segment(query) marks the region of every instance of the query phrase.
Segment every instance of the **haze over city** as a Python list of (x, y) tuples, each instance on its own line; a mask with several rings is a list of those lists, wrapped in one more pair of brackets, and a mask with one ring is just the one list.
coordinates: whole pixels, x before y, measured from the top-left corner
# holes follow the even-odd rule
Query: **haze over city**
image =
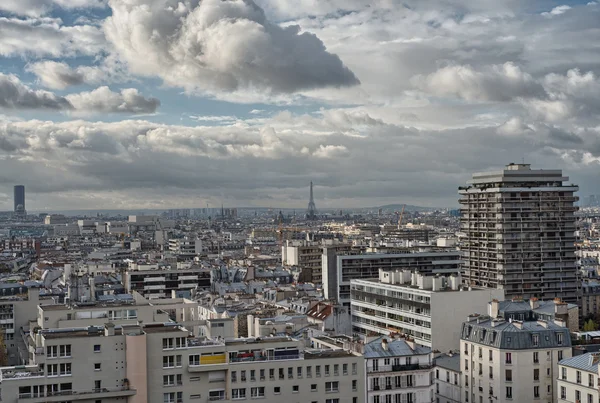
[(30, 210), (48, 210), (199, 207), (219, 205), (306, 208), (309, 181), (314, 181), (319, 207), (347, 208), (402, 203), (426, 206), (456, 206), (456, 189), (474, 172), (500, 168), (509, 162), (526, 162), (540, 168), (562, 168), (581, 186), (584, 195), (597, 193), (600, 88), (599, 7), (596, 1), (388, 0), (261, 0), (231, 1), (209, 0), (2, 0), (0, 12), (0, 209), (11, 210), (13, 184), (27, 186)]

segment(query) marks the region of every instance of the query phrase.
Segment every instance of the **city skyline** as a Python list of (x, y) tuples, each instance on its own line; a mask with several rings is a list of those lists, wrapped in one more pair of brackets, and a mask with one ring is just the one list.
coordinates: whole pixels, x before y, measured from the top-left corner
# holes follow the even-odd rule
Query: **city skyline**
[[(29, 209), (166, 208), (201, 204), (306, 208), (308, 183), (314, 180), (318, 208), (373, 206), (400, 203), (428, 206), (455, 206), (455, 189), (474, 172), (496, 169), (510, 162), (526, 161), (540, 168), (560, 168), (581, 186), (583, 196), (597, 193), (600, 86), (600, 57), (593, 44), (600, 40), (597, 28), (600, 5), (592, 1), (422, 1), (360, 0), (300, 1), (292, 8), (286, 0), (231, 1), (191, 0), (181, 4), (174, 0), (41, 0), (7, 1), (0, 2), (0, 168), (9, 174), (0, 179), (0, 206), (8, 211), (14, 183), (26, 184)], [(145, 5), (162, 12), (143, 12)]]

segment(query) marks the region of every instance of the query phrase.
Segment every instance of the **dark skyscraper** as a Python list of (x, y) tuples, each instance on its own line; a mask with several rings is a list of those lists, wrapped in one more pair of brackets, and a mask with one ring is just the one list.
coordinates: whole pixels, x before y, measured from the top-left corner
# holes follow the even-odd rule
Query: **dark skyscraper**
[(18, 185), (14, 186), (14, 211), (17, 212), (24, 212), (25, 210), (25, 187), (22, 185)]

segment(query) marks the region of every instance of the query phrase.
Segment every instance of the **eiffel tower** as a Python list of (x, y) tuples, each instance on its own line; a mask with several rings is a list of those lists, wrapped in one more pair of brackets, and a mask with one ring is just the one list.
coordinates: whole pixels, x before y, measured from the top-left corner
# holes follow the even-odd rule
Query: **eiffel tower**
[(317, 211), (316, 206), (314, 201), (313, 190), (313, 183), (311, 180), (310, 185), (310, 197), (308, 205), (307, 213), (306, 218), (310, 220), (314, 220), (317, 219)]

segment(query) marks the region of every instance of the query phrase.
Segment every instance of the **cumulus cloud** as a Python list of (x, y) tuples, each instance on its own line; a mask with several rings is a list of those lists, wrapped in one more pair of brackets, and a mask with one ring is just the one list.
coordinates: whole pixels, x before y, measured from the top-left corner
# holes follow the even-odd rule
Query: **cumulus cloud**
[(46, 14), (53, 8), (58, 6), (59, 7), (69, 9), (78, 8), (101, 7), (105, 6), (105, 0), (3, 0), (0, 3), (0, 11), (5, 11), (13, 14), (36, 17)]
[(546, 12), (542, 13), (543, 16), (550, 17), (563, 14), (568, 11), (571, 10), (571, 7), (567, 5), (561, 5), (553, 8), (550, 12)]
[(78, 113), (131, 113), (135, 114), (146, 113), (154, 113), (161, 103), (155, 98), (142, 96), (137, 89), (131, 88), (122, 90), (118, 93), (112, 91), (106, 86), (98, 88), (92, 91), (73, 94), (62, 97), (48, 91), (40, 90), (35, 90), (21, 82), (19, 78), (13, 75), (7, 75), (0, 73), (0, 108), (13, 109), (24, 109), (37, 110), (44, 109)]
[(357, 78), (342, 62), (338, 56), (328, 52), (322, 41), (314, 35), (306, 32), (300, 34), (300, 27), (293, 25), (281, 27), (268, 21), (262, 9), (251, 0), (194, 0), (184, 3), (174, 0), (110, 0), (109, 4), (112, 9), (112, 16), (107, 18), (104, 28), (107, 37), (135, 74), (160, 77), (169, 85), (185, 88), (189, 90), (213, 93), (217, 91), (254, 91), (274, 93), (289, 93), (312, 88), (349, 86), (358, 84)]
[(108, 87), (104, 86), (89, 92), (67, 95), (66, 98), (73, 106), (77, 111), (99, 113), (132, 113), (136, 114), (147, 113), (154, 113), (160, 105), (160, 100), (151, 97), (147, 98), (141, 95), (137, 89), (132, 88), (124, 89), (119, 93), (113, 92)]
[(0, 73), (0, 108), (13, 109), (39, 109), (62, 110), (71, 110), (72, 106), (68, 100), (62, 97), (57, 96), (51, 92), (39, 90), (34, 90), (24, 84), (15, 75), (7, 75)]
[(30, 56), (40, 57), (44, 56), (59, 57), (71, 57), (79, 55), (95, 55), (104, 50), (106, 45), (104, 35), (100, 28), (90, 25), (63, 26), (60, 19), (44, 17), (40, 18), (28, 18), (24, 19), (0, 17), (0, 56), (10, 57), (15, 56)]
[(492, 66), (480, 71), (475, 70), (470, 66), (461, 66), (453, 65), (442, 68), (427, 76), (416, 76), (413, 81), (416, 86), (430, 93), (441, 96), (454, 95), (469, 101), (493, 101), (506, 102), (521, 97), (535, 97), (543, 93), (543, 87), (533, 79), (531, 75), (523, 71), (513, 63), (508, 62), (504, 64)]
[(35, 63), (28, 67), (28, 70), (35, 74), (43, 85), (49, 88), (56, 89), (63, 89), (69, 86), (84, 84), (86, 78), (82, 72), (72, 68), (64, 62), (46, 61), (41, 62)]

